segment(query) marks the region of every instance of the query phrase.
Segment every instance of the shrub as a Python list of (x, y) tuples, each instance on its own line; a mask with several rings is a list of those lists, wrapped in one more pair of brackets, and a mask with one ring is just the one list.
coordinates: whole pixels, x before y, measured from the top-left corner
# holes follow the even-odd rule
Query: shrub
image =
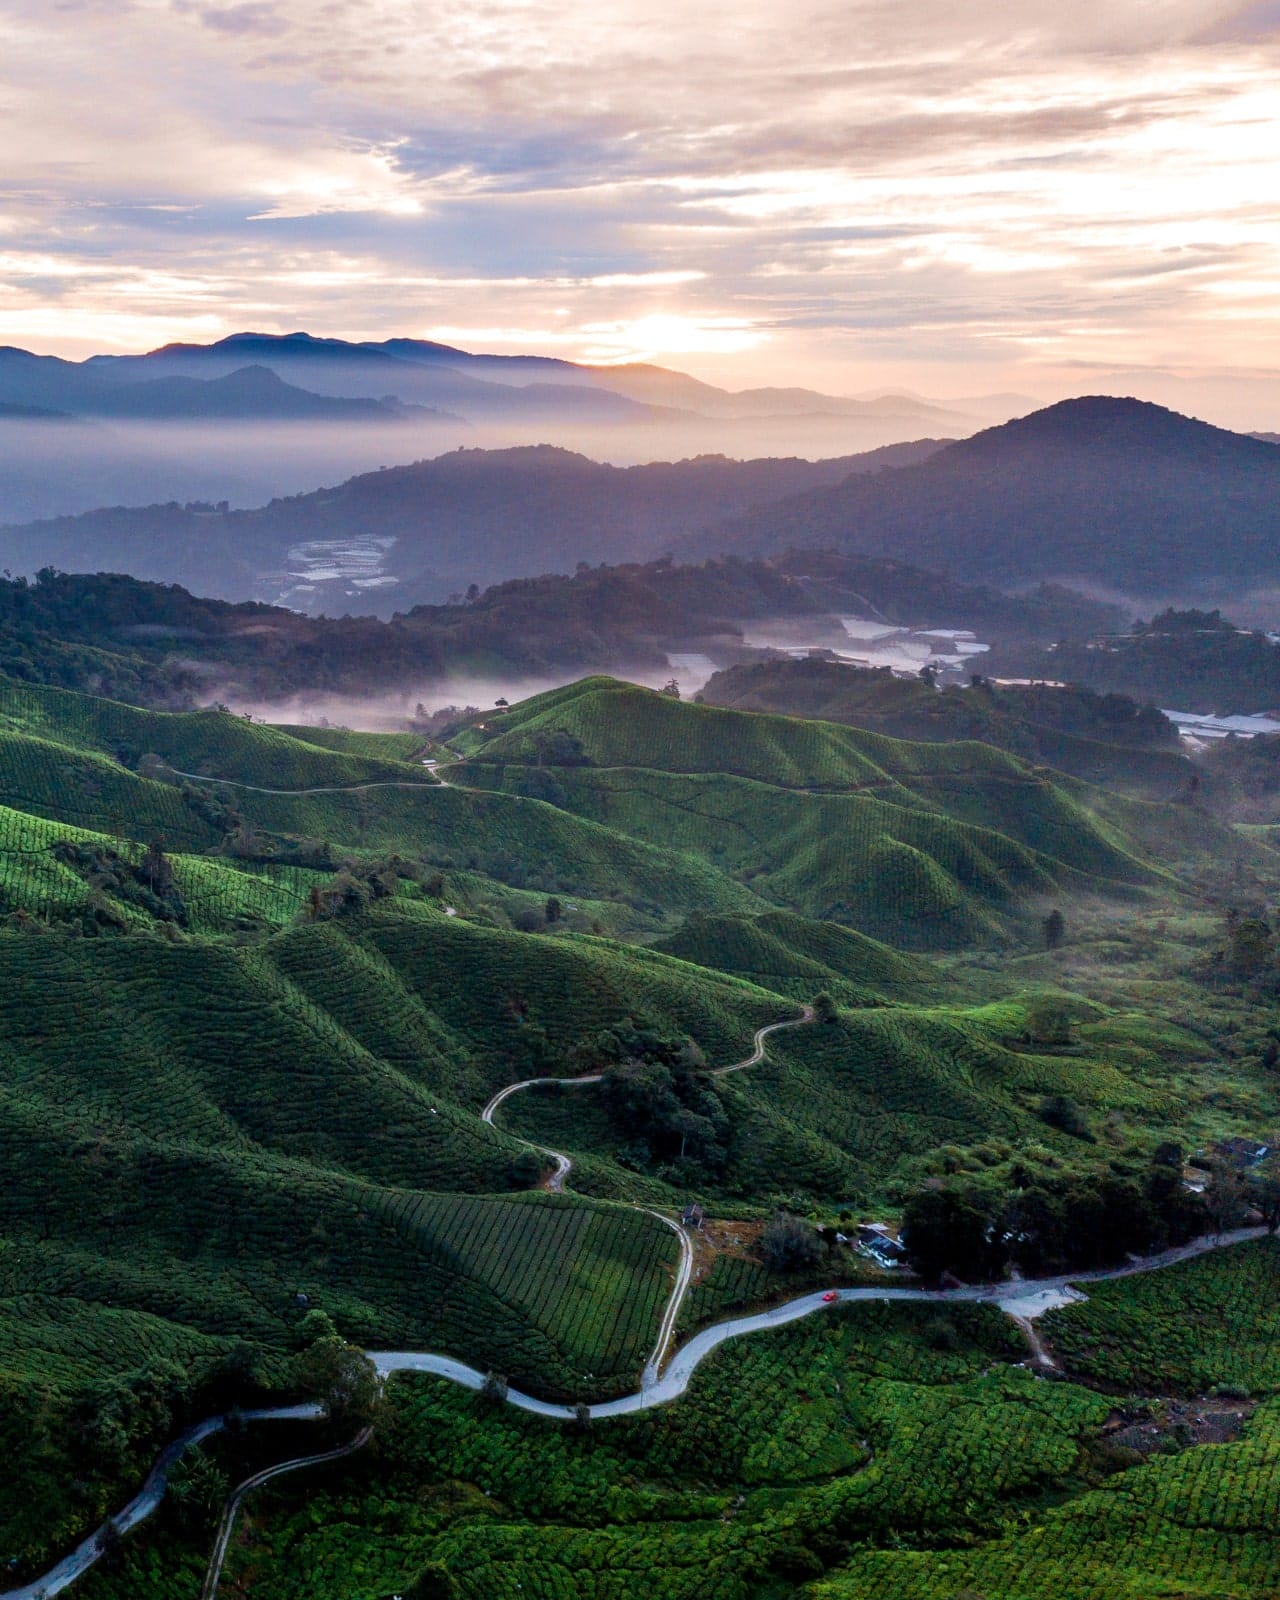
[(761, 1254), (766, 1268), (776, 1272), (798, 1272), (815, 1267), (823, 1257), (824, 1251), (821, 1239), (816, 1230), (801, 1219), (788, 1212), (780, 1211), (767, 1224), (761, 1237)]

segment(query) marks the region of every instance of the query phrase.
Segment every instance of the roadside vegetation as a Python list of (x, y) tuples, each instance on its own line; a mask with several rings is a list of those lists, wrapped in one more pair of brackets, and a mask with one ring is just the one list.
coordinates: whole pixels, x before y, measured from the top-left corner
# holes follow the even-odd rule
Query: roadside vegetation
[[(686, 1213), (693, 1282), (679, 1310), (680, 1337), (721, 1318), (827, 1285), (1079, 1271), (1243, 1223), (1278, 1223), (1280, 862), (1267, 841), (1189, 803), (1096, 786), (982, 742), (915, 742), (846, 725), (702, 706), (595, 678), (458, 729), (445, 784), (421, 767), (418, 738), (265, 727), (220, 711), (167, 715), (43, 686), (0, 684), (0, 1434), (11, 1476), (0, 1502), (0, 1560), (32, 1576), (127, 1499), (160, 1445), (191, 1419), (228, 1407), (335, 1392), (335, 1357), (359, 1349), (436, 1350), (513, 1387), (574, 1406), (635, 1390), (658, 1334), (684, 1248), (666, 1222)], [(423, 1376), (389, 1384), (373, 1452), (264, 1488), (231, 1552), (227, 1579), (271, 1600), (316, 1592), (463, 1600), (681, 1600), (824, 1600), (1129, 1592), (1186, 1568), (1209, 1593), (1233, 1560), (1262, 1594), (1280, 1570), (1269, 1532), (1276, 1247), (1264, 1240), (1143, 1278), (1106, 1283), (1039, 1325), (1067, 1381), (1046, 1380), (1015, 1323), (992, 1307), (852, 1307), (722, 1349), (679, 1403), (642, 1418), (547, 1424)], [(260, 1462), (257, 1443), (218, 1437), (183, 1465), (171, 1503), (78, 1586), (92, 1600), (191, 1600), (219, 1494)], [(1223, 1457), (1242, 1508), (1231, 1512), (1160, 1403), (1191, 1405), (1214, 1388), (1249, 1394)], [(1115, 1411), (1179, 1449), (1133, 1460), (1107, 1442)], [(856, 1249), (871, 1221), (902, 1242), (904, 1265), (880, 1267)], [(1160, 728), (1115, 714), (1131, 747), (1166, 753)], [(511, 1096), (487, 1124), (480, 1110), (511, 1083), (573, 1078)], [(760, 1058), (747, 1062), (757, 1030), (802, 1015)], [(551, 1150), (573, 1162), (563, 1192), (546, 1192)]]

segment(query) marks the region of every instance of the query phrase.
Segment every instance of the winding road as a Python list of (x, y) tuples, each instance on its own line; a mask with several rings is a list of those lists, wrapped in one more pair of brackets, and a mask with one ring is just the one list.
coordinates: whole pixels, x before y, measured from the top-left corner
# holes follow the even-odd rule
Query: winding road
[[(1267, 1228), (1255, 1227), (1201, 1237), (1188, 1244), (1114, 1268), (1051, 1277), (936, 1290), (905, 1286), (859, 1287), (811, 1292), (765, 1311), (719, 1322), (696, 1333), (663, 1368), (692, 1275), (693, 1249), (687, 1230), (662, 1212), (634, 1205), (676, 1232), (681, 1242), (680, 1260), (654, 1349), (645, 1365), (637, 1392), (587, 1407), (592, 1421), (631, 1415), (671, 1403), (685, 1393), (699, 1365), (721, 1346), (734, 1339), (787, 1325), (837, 1304), (873, 1302), (981, 1303), (1001, 1308), (1027, 1332), (1042, 1313), (1083, 1297), (1078, 1286), (1157, 1270), (1208, 1252), (1267, 1236)], [(368, 1441), (368, 1430), (346, 1446), (285, 1462), (257, 1473), (238, 1486), (226, 1502), (200, 1599), (215, 1600), (221, 1569), (240, 1504), (253, 1489), (277, 1477), (349, 1455)], [(171, 1470), (184, 1453), (228, 1425), (229, 1416), (220, 1414), (190, 1428), (162, 1450), (140, 1492), (110, 1524), (120, 1533), (129, 1531), (155, 1512), (163, 1497)], [(425, 1372), (478, 1392), (487, 1374), (455, 1358), (433, 1352), (369, 1351), (368, 1356), (382, 1380), (401, 1372)], [(47, 1600), (69, 1587), (101, 1557), (106, 1527), (98, 1529), (42, 1577), (0, 1594), (0, 1600)], [(712, 1071), (714, 1077), (740, 1071), (764, 1060), (766, 1039), (776, 1031), (814, 1021), (812, 1008), (805, 1007), (799, 1017), (758, 1028), (749, 1057)], [(505, 1401), (520, 1410), (556, 1421), (577, 1420), (578, 1407), (545, 1401), (508, 1386)], [(495, 1112), (513, 1094), (547, 1083), (573, 1086), (600, 1082), (603, 1073), (574, 1078), (525, 1080), (498, 1091), (483, 1108), (482, 1119), (493, 1126)], [(241, 1412), (244, 1421), (317, 1420), (325, 1414), (318, 1404)], [(522, 1140), (525, 1145), (552, 1157), (556, 1165), (546, 1187), (560, 1193), (573, 1165), (568, 1155)], [(1037, 1362), (1053, 1365), (1037, 1337), (1028, 1339)]]
[(252, 1490), (276, 1478), (304, 1468), (345, 1458), (367, 1444), (372, 1436), (373, 1427), (366, 1427), (348, 1444), (328, 1451), (293, 1459), (258, 1472), (238, 1485), (225, 1503), (199, 1600), (215, 1600), (222, 1569), (232, 1530), (242, 1501)]
[[(222, 1414), (193, 1425), (162, 1450), (138, 1494), (110, 1522), (118, 1534), (127, 1532), (152, 1515), (163, 1499), (172, 1470), (185, 1452), (231, 1425), (231, 1414)], [(2, 1592), (0, 1600), (48, 1600), (68, 1587), (102, 1556), (108, 1525), (104, 1525), (86, 1538), (67, 1556), (42, 1576), (21, 1587)], [(296, 1406), (245, 1411), (237, 1414), (243, 1422), (266, 1421), (321, 1420), (325, 1414), (320, 1404), (304, 1404)]]
[[(685, 1344), (660, 1376), (651, 1376), (647, 1365), (638, 1392), (588, 1407), (591, 1420), (631, 1415), (670, 1403), (685, 1393), (698, 1366), (723, 1344), (740, 1337), (781, 1327), (827, 1309), (834, 1303), (877, 1302), (976, 1303), (997, 1306), (1017, 1321), (1032, 1320), (1050, 1309), (1082, 1298), (1078, 1285), (1107, 1281), (1159, 1270), (1194, 1257), (1268, 1236), (1267, 1227), (1251, 1227), (1201, 1237), (1183, 1246), (1108, 1269), (1045, 1278), (938, 1290), (897, 1286), (845, 1288), (810, 1293), (763, 1312), (724, 1321), (702, 1330)], [(163, 1450), (139, 1495), (113, 1521), (120, 1532), (128, 1531), (153, 1513), (162, 1499), (169, 1472), (184, 1452), (228, 1424), (222, 1415), (194, 1426)], [(429, 1352), (368, 1352), (368, 1356), (383, 1379), (400, 1372), (424, 1372), (479, 1392), (487, 1375), (452, 1357)], [(101, 1553), (101, 1528), (41, 1578), (0, 1594), (0, 1600), (51, 1600), (92, 1566)], [(508, 1387), (505, 1402), (527, 1413), (558, 1421), (577, 1420), (577, 1408), (545, 1401)], [(339, 1450), (291, 1460), (240, 1485), (232, 1498), (237, 1502), (260, 1481), (347, 1454), (364, 1442), (363, 1437)], [(245, 1420), (317, 1420), (323, 1413), (317, 1405), (243, 1413)]]
[[(686, 1228), (681, 1223), (650, 1207), (636, 1204), (630, 1207), (652, 1217), (676, 1233), (680, 1244), (680, 1258), (676, 1268), (673, 1289), (662, 1318), (657, 1341), (642, 1373), (642, 1388), (657, 1381), (677, 1324), (681, 1308), (691, 1282), (694, 1260), (693, 1243)], [(741, 1060), (709, 1071), (709, 1076), (723, 1076), (760, 1064), (766, 1053), (765, 1040), (776, 1031), (813, 1023), (814, 1009), (807, 1005), (802, 1007), (800, 1016), (765, 1025), (755, 1031), (751, 1055)], [(603, 1081), (603, 1072), (569, 1078), (536, 1078), (524, 1080), (503, 1088), (490, 1099), (481, 1112), (481, 1120), (495, 1127), (494, 1114), (511, 1097), (520, 1092), (549, 1084), (572, 1087), (594, 1084)], [(555, 1166), (546, 1183), (548, 1191), (561, 1193), (572, 1167), (572, 1160), (564, 1153), (521, 1139), (526, 1147), (553, 1159)]]

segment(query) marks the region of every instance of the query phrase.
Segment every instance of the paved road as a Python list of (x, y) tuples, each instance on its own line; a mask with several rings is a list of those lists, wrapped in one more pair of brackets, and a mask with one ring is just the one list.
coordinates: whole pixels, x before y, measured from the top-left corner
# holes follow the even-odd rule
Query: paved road
[[(681, 1308), (691, 1282), (694, 1258), (692, 1239), (683, 1225), (653, 1208), (637, 1205), (632, 1208), (645, 1212), (675, 1232), (680, 1242), (680, 1256), (671, 1295), (663, 1315), (656, 1344), (644, 1368), (642, 1385), (656, 1381), (674, 1334)], [(812, 1007), (803, 1006), (800, 1016), (766, 1025), (755, 1031), (751, 1055), (737, 1062), (710, 1070), (710, 1076), (721, 1076), (758, 1065), (765, 1057), (765, 1040), (777, 1031), (810, 1023), (815, 1019)], [(603, 1072), (571, 1078), (534, 1078), (509, 1085), (492, 1096), (481, 1112), (482, 1121), (494, 1126), (494, 1115), (505, 1101), (517, 1093), (549, 1083), (571, 1087), (600, 1083)], [(555, 1165), (545, 1187), (551, 1192), (562, 1193), (572, 1166), (571, 1159), (564, 1153), (521, 1139), (527, 1147), (552, 1158)]]
[[(983, 1303), (997, 1306), (1016, 1318), (1038, 1316), (1051, 1307), (1080, 1297), (1077, 1285), (1116, 1279), (1162, 1269), (1193, 1257), (1267, 1236), (1267, 1228), (1255, 1227), (1201, 1237), (1187, 1245), (1109, 1269), (945, 1290), (906, 1287), (842, 1288), (834, 1291), (838, 1303), (908, 1301), (945, 1305), (949, 1303)], [(685, 1344), (660, 1376), (651, 1377), (647, 1366), (638, 1392), (588, 1408), (592, 1420), (639, 1413), (672, 1402), (685, 1392), (697, 1367), (725, 1342), (782, 1326), (830, 1308), (825, 1291), (814, 1291), (767, 1311), (722, 1322), (701, 1331)], [(227, 1424), (224, 1416), (198, 1424), (168, 1446), (158, 1459), (142, 1491), (115, 1521), (123, 1532), (151, 1515), (161, 1501), (169, 1472), (184, 1451)], [(454, 1358), (430, 1352), (369, 1351), (368, 1356), (383, 1379), (397, 1372), (427, 1372), (476, 1391), (482, 1389), (486, 1374)], [(1, 1593), (0, 1600), (42, 1600), (61, 1592), (94, 1563), (99, 1553), (96, 1533), (42, 1578), (23, 1587)], [(526, 1412), (558, 1421), (575, 1420), (574, 1407), (547, 1402), (509, 1387), (506, 1402)], [(317, 1405), (244, 1413), (247, 1420), (314, 1418), (322, 1414)], [(309, 1464), (323, 1457), (307, 1457), (270, 1470), (267, 1476)]]
[[(112, 1520), (119, 1533), (127, 1532), (150, 1516), (161, 1503), (173, 1468), (187, 1450), (228, 1426), (230, 1418), (225, 1414), (206, 1419), (185, 1431), (161, 1452), (138, 1495)], [(24, 1586), (0, 1593), (0, 1600), (46, 1600), (66, 1589), (98, 1560), (102, 1552), (100, 1540), (105, 1529), (99, 1529), (83, 1541), (78, 1547), (41, 1577)], [(297, 1406), (246, 1411), (239, 1414), (246, 1421), (293, 1420), (317, 1420), (324, 1416), (324, 1409), (316, 1403)]]
[[(843, 1288), (835, 1290), (837, 1303), (825, 1300), (826, 1291), (817, 1290), (769, 1310), (715, 1324), (695, 1335), (677, 1353), (661, 1376), (644, 1380), (636, 1393), (589, 1407), (591, 1418), (600, 1419), (633, 1414), (672, 1402), (685, 1392), (697, 1367), (721, 1345), (733, 1339), (786, 1325), (841, 1303), (907, 1301), (943, 1305), (962, 1302), (991, 1304), (1021, 1317), (1026, 1303), (1037, 1296), (1042, 1303), (1030, 1316), (1080, 1296), (1073, 1286), (1116, 1279), (1161, 1269), (1202, 1254), (1266, 1236), (1268, 1229), (1258, 1227), (1202, 1237), (1187, 1245), (1109, 1269), (1030, 1280), (938, 1290), (902, 1286)], [(479, 1390), (485, 1375), (454, 1359), (421, 1352), (368, 1352), (382, 1377), (401, 1371), (427, 1372)], [(569, 1421), (576, 1415), (573, 1406), (553, 1404), (508, 1388), (508, 1403), (539, 1416)]]
[(367, 1444), (372, 1436), (372, 1427), (366, 1427), (348, 1444), (328, 1451), (293, 1459), (256, 1473), (236, 1487), (226, 1501), (200, 1595), (200, 1600), (215, 1600), (228, 1544), (241, 1503), (252, 1490), (276, 1478), (304, 1468), (345, 1458)]
[(301, 797), (324, 794), (346, 794), (378, 789), (407, 789), (429, 791), (442, 785), (443, 780), (433, 780), (429, 773), (430, 769), (423, 769), (423, 777), (413, 780), (381, 780), (342, 786), (322, 786), (298, 789), (283, 789), (269, 788), (226, 778), (189, 773), (169, 767), (168, 771), (179, 777), (200, 783), (236, 787), (250, 792), (283, 797)]

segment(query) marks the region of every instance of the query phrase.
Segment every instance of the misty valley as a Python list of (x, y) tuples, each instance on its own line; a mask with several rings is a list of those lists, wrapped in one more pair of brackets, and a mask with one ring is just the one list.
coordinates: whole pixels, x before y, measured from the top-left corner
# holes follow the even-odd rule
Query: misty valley
[(1280, 443), (1130, 397), (931, 399), (716, 387), (666, 367), (473, 354), (439, 342), (251, 334), (78, 361), (0, 350), (0, 1391), (2, 1600), (529, 1600), (1143, 1600), (1159, 1594), (1262, 1600), (1280, 1577)]

